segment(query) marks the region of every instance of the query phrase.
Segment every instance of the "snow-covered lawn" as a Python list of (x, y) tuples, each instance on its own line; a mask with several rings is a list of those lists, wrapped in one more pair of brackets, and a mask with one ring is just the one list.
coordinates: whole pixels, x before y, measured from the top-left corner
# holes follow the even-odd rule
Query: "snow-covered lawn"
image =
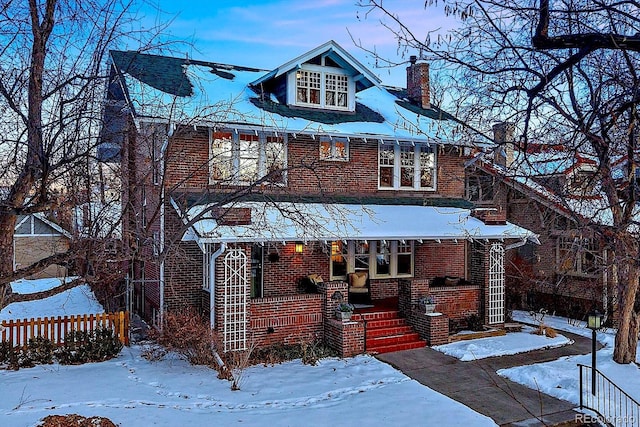
[(513, 332), (502, 336), (483, 338), (465, 341), (461, 341), (433, 347), (432, 348), (446, 354), (457, 358), (463, 361), (469, 361), (496, 356), (510, 355), (538, 349), (558, 347), (573, 343), (572, 341), (564, 336), (559, 334), (554, 338), (550, 338), (545, 336), (532, 334), (534, 328), (530, 327), (523, 327), (522, 332)]
[[(104, 312), (102, 305), (96, 300), (95, 296), (88, 285), (80, 285), (71, 289), (45, 299), (28, 302), (10, 304), (6, 307), (0, 310), (0, 321), (4, 320), (59, 316), (83, 314), (95, 314)], [(47, 290), (60, 284), (63, 279), (53, 278), (44, 279), (30, 280), (22, 279), (11, 283), (12, 291), (21, 294), (27, 294)], [(68, 281), (74, 278), (67, 278)]]
[(410, 379), (400, 372), (372, 357), (362, 356), (345, 359), (324, 359), (316, 366), (305, 366), (298, 360), (274, 366), (257, 366), (246, 369), (241, 391), (231, 391), (228, 381), (217, 379), (215, 371), (202, 367), (196, 367), (176, 358), (158, 362), (150, 362), (141, 357), (141, 347), (133, 346), (124, 350), (118, 358), (107, 362), (74, 366), (47, 365), (18, 371), (0, 371), (0, 426), (32, 426), (47, 415), (77, 413), (87, 416), (104, 416), (123, 426), (144, 425), (169, 426), (187, 425), (192, 426), (231, 425), (258, 426), (373, 426), (406, 425), (496, 426), (492, 420)]
[[(551, 362), (500, 370), (498, 374), (534, 389), (538, 389), (547, 394), (567, 400), (579, 405), (579, 380), (577, 363), (591, 366), (591, 354), (586, 355), (566, 357)], [(597, 352), (597, 368), (626, 392), (636, 399), (640, 401), (640, 369), (636, 364), (624, 365), (617, 364), (612, 360), (615, 331), (609, 330), (597, 333), (597, 340), (605, 346)], [(546, 316), (543, 322), (557, 330), (563, 330), (590, 337), (592, 332), (584, 326), (584, 322), (568, 322), (566, 318), (551, 316)], [(529, 315), (525, 312), (514, 312), (514, 320), (531, 322)]]
[[(16, 371), (0, 370), (0, 426), (34, 426), (47, 415), (75, 413), (86, 416), (105, 416), (121, 426), (145, 425), (166, 426), (203, 426), (240, 424), (246, 426), (326, 426), (439, 425), (473, 427), (496, 426), (492, 420), (416, 382), (388, 365), (368, 356), (359, 356), (354, 358), (321, 360), (317, 366), (305, 366), (298, 360), (274, 366), (254, 366), (245, 371), (240, 391), (231, 391), (229, 381), (217, 379), (217, 373), (209, 368), (192, 366), (175, 356), (151, 363), (142, 357), (142, 347), (136, 345), (123, 349), (118, 358), (105, 362), (77, 366), (47, 365)], [(46, 300), (10, 305), (0, 312), (0, 319), (37, 317), (104, 312), (87, 286), (80, 286)], [(13, 284), (14, 292), (27, 293), (48, 288), (58, 283), (58, 279), (33, 281), (22, 280)]]

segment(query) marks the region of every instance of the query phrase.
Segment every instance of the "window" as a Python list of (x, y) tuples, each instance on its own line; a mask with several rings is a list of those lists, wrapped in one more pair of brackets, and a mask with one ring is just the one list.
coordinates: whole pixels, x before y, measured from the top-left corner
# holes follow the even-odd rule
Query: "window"
[(224, 181), (234, 184), (248, 184), (266, 177), (268, 182), (284, 184), (285, 180), (284, 168), (286, 167), (286, 139), (281, 136), (268, 135), (264, 133), (247, 133), (213, 132), (211, 136), (210, 149), (211, 156), (210, 171), (210, 180), (215, 182)]
[(383, 240), (381, 241), (351, 241), (346, 244), (342, 242), (332, 242), (331, 261), (331, 280), (346, 278), (348, 272), (366, 271), (373, 278), (413, 277), (414, 255), (414, 241), (389, 241)]
[(348, 108), (348, 77), (345, 75), (339, 75), (326, 73), (325, 76), (325, 105), (344, 108)]
[(326, 67), (321, 65), (305, 64), (303, 69), (300, 69), (290, 75), (289, 86), (295, 88), (289, 98), (289, 104), (293, 104), (307, 107), (354, 111), (355, 109), (355, 85), (350, 76), (344, 73), (344, 71), (336, 67)]
[(321, 75), (319, 72), (315, 72), (303, 70), (299, 70), (296, 74), (296, 91), (297, 95), (296, 100), (298, 104), (305, 104), (320, 105)]
[(339, 241), (335, 241), (331, 243), (331, 280), (342, 279), (346, 279), (347, 275), (348, 257), (348, 246), (345, 242)]
[(320, 160), (347, 161), (349, 160), (348, 142), (346, 138), (328, 138), (322, 137), (320, 141)]
[(467, 176), (466, 189), (466, 196), (468, 200), (475, 202), (492, 202), (494, 197), (494, 180), (492, 176), (485, 174), (473, 174)]
[(594, 239), (578, 237), (565, 237), (563, 236), (558, 238), (557, 251), (557, 263), (559, 271), (564, 274), (585, 275), (594, 276), (597, 272), (597, 246)]
[(418, 144), (412, 145), (387, 143), (379, 145), (379, 189), (386, 189), (435, 190), (436, 180), (436, 164), (435, 152), (426, 144)]

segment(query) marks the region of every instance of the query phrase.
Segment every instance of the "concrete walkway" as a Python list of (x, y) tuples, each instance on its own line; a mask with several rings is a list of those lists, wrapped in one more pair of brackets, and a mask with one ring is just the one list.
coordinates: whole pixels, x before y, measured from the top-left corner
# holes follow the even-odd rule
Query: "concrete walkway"
[(377, 358), (392, 365), (417, 381), (491, 418), (501, 426), (531, 426), (554, 425), (575, 420), (574, 404), (555, 398), (513, 382), (497, 375), (496, 371), (500, 369), (555, 360), (563, 356), (586, 354), (591, 352), (591, 340), (586, 338), (565, 332), (560, 333), (573, 340), (575, 344), (553, 349), (537, 350), (510, 356), (493, 357), (470, 362), (462, 362), (430, 348), (422, 348), (378, 355)]

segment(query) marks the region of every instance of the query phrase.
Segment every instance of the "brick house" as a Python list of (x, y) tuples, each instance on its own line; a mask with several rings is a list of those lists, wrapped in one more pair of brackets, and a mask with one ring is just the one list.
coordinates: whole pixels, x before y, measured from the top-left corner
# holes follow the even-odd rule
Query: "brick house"
[[(118, 152), (122, 168), (123, 237), (133, 260), (130, 266), (134, 311), (159, 322), (164, 311), (192, 305), (209, 315), (211, 325), (221, 334), (226, 350), (243, 349), (251, 339), (260, 345), (322, 338), (346, 355), (369, 351), (387, 351), (446, 342), (450, 321), (462, 323), (468, 315), (480, 315), (486, 324), (500, 326), (504, 321), (504, 246), (536, 237), (532, 232), (507, 222), (504, 212), (494, 216), (465, 200), (465, 164), (479, 140), (454, 118), (430, 103), (428, 65), (412, 59), (407, 71), (407, 89), (384, 87), (376, 76), (332, 40), (272, 70), (120, 51), (112, 51), (111, 78), (107, 98), (103, 152)], [(335, 305), (348, 301), (359, 303), (351, 322), (334, 320)], [(434, 296), (438, 314), (428, 315), (418, 306), (420, 296)]]
[[(35, 214), (22, 215), (18, 216), (15, 227), (14, 242), (14, 270), (26, 267), (54, 254), (67, 251), (69, 248), (71, 238), (71, 234), (58, 225), (47, 219), (42, 213), (33, 213)], [(65, 277), (68, 272), (67, 266), (54, 264), (49, 266), (45, 269), (29, 277), (31, 279), (55, 277)]]
[[(591, 182), (597, 172), (597, 163), (587, 155), (567, 150), (560, 144), (552, 146), (530, 143), (525, 152), (517, 147), (501, 154), (482, 154), (467, 163), (466, 179), (467, 199), (478, 205), (504, 210), (509, 221), (534, 232), (539, 236), (539, 244), (528, 243), (509, 253), (506, 260), (506, 288), (508, 308), (529, 309), (543, 309), (573, 318), (584, 318), (589, 311), (596, 308), (607, 315), (611, 312), (615, 290), (614, 278), (607, 266), (607, 252), (591, 230), (593, 225), (606, 226), (609, 222), (607, 205), (602, 196), (595, 193)], [(513, 126), (506, 124), (494, 125), (494, 139), (499, 144), (509, 144), (512, 140)]]

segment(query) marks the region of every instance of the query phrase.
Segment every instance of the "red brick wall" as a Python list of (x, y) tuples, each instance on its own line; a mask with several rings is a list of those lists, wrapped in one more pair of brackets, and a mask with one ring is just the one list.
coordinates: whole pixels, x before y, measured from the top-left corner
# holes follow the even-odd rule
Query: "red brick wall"
[[(267, 193), (280, 193), (285, 192), (304, 195), (345, 195), (354, 196), (375, 195), (393, 198), (402, 197), (464, 197), (464, 159), (455, 148), (439, 148), (437, 156), (437, 191), (412, 191), (378, 190), (378, 142), (371, 140), (351, 139), (349, 149), (349, 162), (327, 161), (319, 159), (319, 138), (313, 139), (307, 135), (297, 135), (295, 139), (290, 133), (288, 137), (288, 184), (286, 188), (275, 186), (265, 186), (262, 190)], [(200, 128), (195, 131), (191, 128), (178, 128), (171, 139), (167, 159), (167, 187), (177, 186), (180, 190), (201, 190), (208, 187), (208, 129)]]
[(312, 342), (323, 338), (322, 294), (308, 294), (306, 295), (295, 295), (272, 298), (252, 299), (250, 306), (250, 333), (258, 346), (270, 345), (276, 343), (294, 344), (301, 342)]
[(340, 353), (341, 357), (349, 357), (364, 353), (365, 337), (364, 323), (351, 321), (347, 322), (343, 322), (335, 319), (327, 319), (325, 326), (325, 340), (329, 346)]
[(445, 315), (438, 313), (426, 314), (422, 312), (414, 312), (411, 318), (411, 323), (419, 334), (421, 338), (427, 341), (430, 346), (445, 344), (449, 342), (449, 318)]
[(325, 281), (329, 281), (329, 255), (323, 252), (322, 246), (322, 242), (312, 242), (304, 246), (301, 254), (295, 253), (295, 243), (291, 242), (283, 246), (279, 243), (275, 244), (279, 255), (279, 259), (273, 262), (269, 261), (266, 246), (263, 267), (263, 277), (264, 297), (269, 297), (296, 294), (300, 292), (298, 286), (301, 279), (311, 274), (318, 274), (322, 276)]
[(436, 307), (435, 311), (443, 313), (449, 318), (457, 320), (461, 320), (472, 314), (479, 314), (482, 292), (481, 286), (477, 285), (462, 285), (464, 286), (441, 287), (433, 287), (429, 288), (429, 292), (434, 298), (436, 302)]
[(440, 243), (428, 241), (420, 245), (416, 243), (415, 268), (415, 278), (430, 278), (443, 276), (466, 277), (465, 260), (468, 242), (461, 240), (456, 243), (455, 241), (443, 241)]

